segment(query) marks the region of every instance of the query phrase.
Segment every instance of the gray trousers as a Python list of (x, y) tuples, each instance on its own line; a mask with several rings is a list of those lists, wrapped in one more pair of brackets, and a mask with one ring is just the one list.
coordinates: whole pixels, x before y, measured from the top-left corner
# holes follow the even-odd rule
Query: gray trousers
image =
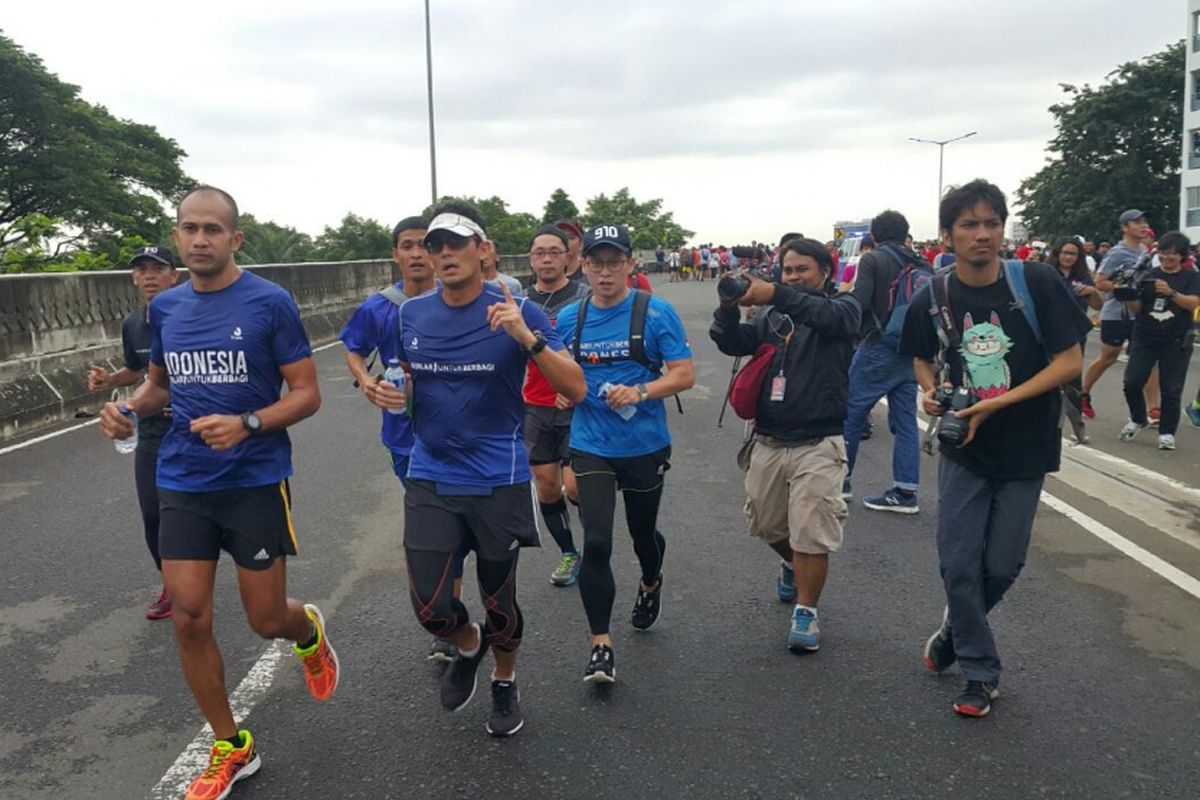
[(937, 543), (941, 576), (944, 584), (956, 657), (967, 679), (998, 683), (1001, 671), (1001, 662), (986, 615), (1001, 600), (1024, 566), (1044, 477), (1026, 480), (998, 481), (983, 478), (943, 456), (939, 464), (939, 507)]

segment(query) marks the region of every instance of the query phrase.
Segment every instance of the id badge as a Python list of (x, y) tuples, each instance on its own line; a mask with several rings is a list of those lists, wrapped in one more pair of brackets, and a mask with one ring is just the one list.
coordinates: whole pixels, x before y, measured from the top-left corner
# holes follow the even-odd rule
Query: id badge
[(1166, 306), (1166, 298), (1160, 297), (1155, 300), (1153, 311), (1164, 311)]
[(786, 386), (786, 379), (784, 375), (780, 374), (772, 378), (770, 397), (771, 402), (783, 402)]

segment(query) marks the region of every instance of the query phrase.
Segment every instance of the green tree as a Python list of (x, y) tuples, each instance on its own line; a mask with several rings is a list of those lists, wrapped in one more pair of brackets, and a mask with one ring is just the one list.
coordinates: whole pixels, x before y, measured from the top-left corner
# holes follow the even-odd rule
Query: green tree
[(326, 226), (323, 232), (316, 238), (313, 255), (318, 259), (326, 261), (360, 260), (365, 259), (387, 259), (392, 249), (392, 241), (391, 230), (374, 219), (364, 218), (352, 213), (347, 213), (337, 228)]
[(589, 200), (584, 218), (584, 225), (607, 223), (622, 224), (629, 228), (634, 247), (641, 249), (651, 249), (661, 244), (673, 248), (682, 246), (695, 234), (674, 221), (672, 212), (662, 211), (663, 201), (657, 198), (644, 202), (637, 201), (631, 194), (628, 188), (621, 188), (611, 196), (601, 194)]
[[(250, 264), (267, 264), (300, 263), (313, 260), (315, 256), (315, 247), (312, 237), (289, 226), (280, 225), (272, 221), (259, 222), (252, 214), (241, 214), (240, 226), (245, 236), (245, 241), (239, 255), (239, 261)], [(376, 257), (385, 257), (386, 252)]]
[(542, 220), (543, 224), (551, 224), (560, 220), (569, 219), (577, 219), (580, 215), (579, 209), (571, 199), (565, 190), (557, 187), (545, 205)]
[(111, 236), (105, 243), (110, 258), (118, 255), (112, 245), (123, 237), (138, 235), (150, 240), (160, 240), (169, 224), (162, 201), (177, 195), (190, 184), (179, 163), (185, 152), (150, 126), (117, 119), (101, 106), (89, 104), (79, 97), (79, 87), (63, 82), (46, 70), (41, 60), (0, 34), (0, 176), (0, 252), (27, 240), (31, 229), (18, 221), (35, 214), (59, 221), (70, 233), (69, 240), (83, 244), (93, 237)]
[(1145, 210), (1154, 229), (1162, 231), (1176, 228), (1179, 217), (1179, 182), (1184, 90), (1185, 49), (1182, 41), (1142, 60), (1119, 65), (1100, 87), (1061, 85), (1069, 99), (1049, 107), (1056, 120), (1057, 133), (1047, 146), (1051, 154), (1045, 167), (1022, 183), (1016, 196), (1023, 208), (1020, 216), (1038, 235), (1078, 234), (1097, 240), (1117, 235), (1117, 215), (1127, 207)]

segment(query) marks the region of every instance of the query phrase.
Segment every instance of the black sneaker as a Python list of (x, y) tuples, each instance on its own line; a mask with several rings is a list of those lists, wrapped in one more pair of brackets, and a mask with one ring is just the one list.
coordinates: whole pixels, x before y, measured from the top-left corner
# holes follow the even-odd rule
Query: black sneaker
[(486, 729), (489, 734), (496, 737), (504, 737), (513, 735), (521, 729), (524, 721), (519, 707), (519, 690), (513, 680), (502, 681), (493, 679), (492, 684), (492, 713), (486, 725)]
[(441, 703), (449, 711), (458, 711), (467, 705), (472, 699), (477, 687), (477, 671), (488, 649), (488, 643), (477, 623), (472, 623), (479, 634), (480, 644), (478, 651), (473, 657), (466, 657), (459, 651), (440, 677)]
[(585, 669), (584, 682), (596, 684), (610, 684), (615, 683), (615, 662), (612, 648), (606, 645), (598, 644), (593, 647), (589, 662)]
[(633, 628), (643, 631), (649, 630), (655, 624), (659, 617), (661, 609), (661, 595), (663, 580), (661, 572), (658, 578), (656, 589), (648, 592), (641, 589), (641, 584), (639, 583), (637, 597), (631, 616)]
[(980, 681), (968, 681), (965, 689), (956, 700), (953, 706), (954, 711), (960, 715), (979, 718), (987, 716), (991, 709), (991, 701), (999, 697), (999, 691), (996, 685)]
[(956, 657), (951, 630), (948, 623), (948, 609), (946, 610), (942, 624), (927, 641), (923, 653), (923, 662), (932, 672), (941, 673), (955, 663)]

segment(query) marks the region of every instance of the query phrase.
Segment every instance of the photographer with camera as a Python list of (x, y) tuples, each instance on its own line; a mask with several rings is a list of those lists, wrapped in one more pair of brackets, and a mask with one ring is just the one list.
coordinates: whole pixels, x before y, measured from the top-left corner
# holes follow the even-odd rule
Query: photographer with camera
[[(829, 554), (840, 549), (847, 509), (841, 493), (847, 462), (843, 430), (848, 389), (848, 373), (861, 318), (860, 304), (851, 295), (833, 295), (833, 261), (823, 244), (812, 239), (790, 239), (781, 250), (782, 285), (765, 282), (757, 275), (727, 276), (717, 285), (721, 301), (709, 334), (723, 354), (771, 359), (757, 399), (754, 442), (745, 482), (751, 530), (782, 557), (778, 591), (781, 602), (795, 602), (787, 644), (791, 650), (817, 651), (821, 640), (816, 608), (828, 571)], [(761, 306), (748, 322), (741, 324), (738, 306)]]
[(1191, 243), (1180, 231), (1164, 234), (1159, 243), (1160, 267), (1144, 269), (1136, 273), (1128, 285), (1115, 289), (1114, 296), (1125, 302), (1133, 321), (1130, 355), (1124, 377), (1124, 391), (1131, 418), (1120, 432), (1120, 441), (1131, 441), (1149, 422), (1143, 391), (1154, 367), (1158, 366), (1161, 397), (1161, 414), (1159, 427), (1158, 448), (1162, 450), (1176, 449), (1175, 433), (1179, 423), (1182, 395), (1193, 347), (1193, 314), (1200, 305), (1200, 272), (1182, 269), (1183, 261), (1189, 256)]
[[(1001, 673), (1001, 662), (986, 615), (1004, 596), (1023, 567), (1045, 475), (1059, 469), (1061, 450), (1061, 386), (1079, 374), (1083, 363), (1078, 341), (1091, 325), (1051, 266), (1032, 262), (1005, 262), (999, 258), (1007, 215), (1005, 196), (997, 187), (978, 178), (946, 194), (939, 208), (939, 224), (944, 238), (958, 256), (952, 270), (938, 275), (915, 295), (902, 332), (901, 351), (914, 357), (915, 376), (923, 392), (922, 405), (927, 415), (944, 417), (940, 433), (937, 548), (948, 608), (941, 626), (925, 643), (925, 664), (940, 673), (958, 660), (968, 684), (952, 707), (959, 714), (978, 718), (989, 714)], [(934, 359), (941, 353), (946, 361), (942, 376), (935, 375)]]

